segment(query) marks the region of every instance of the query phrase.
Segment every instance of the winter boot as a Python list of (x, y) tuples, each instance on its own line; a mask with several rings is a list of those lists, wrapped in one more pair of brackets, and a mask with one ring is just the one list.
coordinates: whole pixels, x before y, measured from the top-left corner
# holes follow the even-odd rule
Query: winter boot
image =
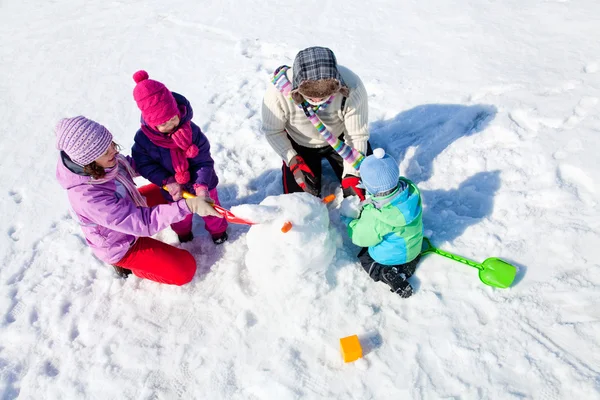
[(412, 286), (408, 283), (406, 279), (413, 274), (420, 257), (415, 258), (414, 260), (408, 263), (396, 266), (391, 266), (383, 265), (375, 261), (368, 253), (368, 248), (364, 247), (358, 254), (358, 258), (363, 268), (375, 282), (381, 281), (387, 284), (391, 287), (391, 291), (397, 293), (402, 297), (406, 298), (411, 296), (413, 292)]
[(189, 232), (189, 233), (181, 235), (178, 234), (178, 238), (180, 243), (184, 243), (192, 241), (194, 237), (192, 232)]
[(396, 293), (402, 297), (406, 298), (410, 297), (413, 293), (413, 289), (409, 282), (406, 280), (406, 276), (399, 268), (394, 266), (384, 268), (381, 272), (380, 280), (390, 286), (390, 291)]
[(400, 270), (400, 272), (404, 274), (407, 278), (411, 277), (414, 273), (417, 265), (420, 260), (420, 253), (416, 258), (409, 262), (398, 266)]
[(131, 270), (114, 265), (113, 266), (113, 267), (117, 275), (121, 278), (126, 279), (132, 272)]
[(215, 235), (217, 236), (212, 236), (212, 238), (213, 242), (217, 245), (219, 245), (223, 243), (228, 240), (228, 235), (226, 231), (221, 234)]

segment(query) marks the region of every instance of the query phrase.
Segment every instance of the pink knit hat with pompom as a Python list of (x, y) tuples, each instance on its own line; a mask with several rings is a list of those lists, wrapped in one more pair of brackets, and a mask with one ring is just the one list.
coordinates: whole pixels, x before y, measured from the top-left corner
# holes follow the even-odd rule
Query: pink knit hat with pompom
[(165, 85), (157, 81), (149, 79), (148, 73), (143, 70), (139, 70), (133, 76), (136, 85), (133, 91), (133, 96), (142, 114), (142, 118), (147, 124), (153, 128), (166, 122), (176, 115), (180, 115), (175, 98)]

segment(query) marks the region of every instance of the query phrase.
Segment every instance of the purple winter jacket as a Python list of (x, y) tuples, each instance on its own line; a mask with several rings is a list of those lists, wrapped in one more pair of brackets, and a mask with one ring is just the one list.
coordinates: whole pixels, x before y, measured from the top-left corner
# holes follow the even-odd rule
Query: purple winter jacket
[[(210, 153), (210, 145), (208, 140), (197, 125), (192, 122), (193, 110), (188, 100), (182, 95), (172, 92), (179, 107), (184, 105), (186, 112), (181, 118), (180, 125), (190, 120), (192, 131), (192, 142), (197, 146), (199, 151), (197, 156), (188, 160), (189, 164), (190, 180), (187, 184), (183, 185), (183, 189), (194, 194), (193, 185), (198, 184), (206, 185), (210, 191), (218, 185), (218, 178), (214, 170), (214, 162)], [(134, 138), (134, 144), (132, 148), (132, 155), (138, 172), (142, 176), (161, 188), (167, 179), (175, 175), (170, 153), (170, 149), (160, 147), (154, 144), (140, 128)], [(166, 135), (159, 132), (154, 127), (147, 125), (144, 120), (140, 121), (158, 135)], [(162, 190), (163, 195), (167, 200), (172, 201), (171, 197), (166, 190)]]
[(117, 192), (115, 180), (100, 184), (87, 184), (92, 178), (83, 172), (83, 168), (73, 163), (63, 151), (57, 165), (56, 176), (61, 186), (67, 190), (68, 198), (72, 208), (78, 219), (88, 244), (96, 256), (103, 261), (113, 264), (121, 260), (138, 237), (143, 236), (151, 236), (166, 228), (171, 224), (183, 220), (190, 212), (184, 200), (168, 204), (160, 205), (150, 208), (142, 207), (138, 208), (129, 196), (121, 197)]

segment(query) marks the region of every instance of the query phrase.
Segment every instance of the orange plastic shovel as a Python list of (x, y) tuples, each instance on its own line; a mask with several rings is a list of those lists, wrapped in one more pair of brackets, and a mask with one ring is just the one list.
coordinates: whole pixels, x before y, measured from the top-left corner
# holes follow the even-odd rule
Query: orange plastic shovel
[[(251, 225), (255, 225), (256, 223), (250, 221), (236, 216), (230, 211), (218, 205), (213, 204), (213, 208), (218, 212), (229, 222), (239, 224)], [(282, 233), (286, 233), (291, 230), (293, 226), (290, 221), (286, 221), (283, 225), (281, 229)], [(325, 204), (327, 204), (335, 200), (335, 194), (331, 194), (327, 196), (321, 201)], [(182, 198), (192, 198), (196, 197), (196, 196), (186, 191), (183, 191)], [(167, 190), (166, 186), (163, 186), (163, 190)]]
[[(237, 224), (254, 225), (255, 223), (242, 218), (236, 216), (230, 211), (218, 205), (212, 204), (213, 208), (218, 212), (229, 222)], [(195, 198), (196, 196), (186, 191), (183, 191), (182, 198)], [(167, 190), (166, 186), (163, 186), (163, 189)]]
[(218, 205), (214, 204), (213, 203), (213, 208), (222, 215), (229, 222), (239, 224), (254, 225), (255, 223), (236, 216), (230, 211)]

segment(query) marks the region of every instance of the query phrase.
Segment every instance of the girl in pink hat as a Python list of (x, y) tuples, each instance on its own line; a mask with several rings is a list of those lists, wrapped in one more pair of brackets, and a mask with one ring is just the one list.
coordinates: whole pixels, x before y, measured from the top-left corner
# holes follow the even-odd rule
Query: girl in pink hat
[[(150, 79), (147, 71), (139, 70), (133, 76), (136, 85), (133, 92), (134, 98), (141, 112), (141, 127), (135, 135), (132, 155), (139, 173), (154, 184), (168, 189), (161, 192), (165, 202), (180, 201), (185, 190), (220, 206), (217, 190), (218, 178), (214, 170), (214, 162), (210, 153), (210, 144), (198, 126), (191, 121), (193, 114), (192, 108), (186, 97), (170, 91), (160, 82)], [(220, 244), (227, 240), (227, 223), (224, 218), (203, 217), (207, 230), (216, 244)], [(171, 225), (172, 229), (178, 234), (180, 242), (186, 242), (193, 239), (192, 228), (192, 216), (190, 215), (182, 221)]]
[(132, 177), (138, 176), (133, 167), (130, 158), (120, 155), (111, 133), (103, 126), (83, 116), (62, 119), (56, 127), (57, 147), (60, 151), (56, 174), (58, 181), (66, 191), (75, 218), (80, 224), (88, 244), (98, 258), (114, 266), (118, 274), (124, 277), (133, 272), (136, 276), (166, 284), (183, 285), (192, 279), (196, 270), (196, 261), (190, 253), (149, 237), (170, 225), (189, 218), (194, 213), (203, 216), (220, 217), (211, 204), (199, 197), (160, 205), (153, 199), (160, 195), (157, 186), (150, 184), (137, 190)]

